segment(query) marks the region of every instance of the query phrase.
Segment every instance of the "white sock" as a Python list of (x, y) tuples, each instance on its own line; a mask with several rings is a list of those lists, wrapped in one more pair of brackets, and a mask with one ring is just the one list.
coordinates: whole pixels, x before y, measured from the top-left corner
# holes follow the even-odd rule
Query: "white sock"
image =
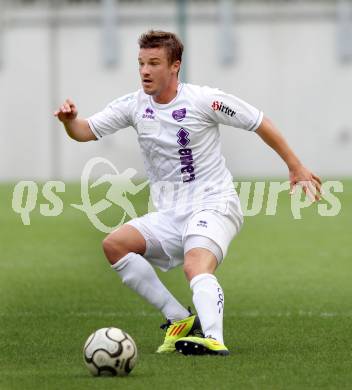
[(193, 302), (199, 317), (205, 337), (211, 337), (223, 343), (223, 321), (224, 295), (222, 289), (214, 275), (205, 273), (196, 276), (190, 281), (190, 286), (193, 291)]
[(160, 310), (164, 315), (168, 319), (172, 322), (183, 319), (189, 316), (189, 312), (178, 302), (159, 279), (155, 271), (148, 261), (145, 258), (138, 254), (130, 252), (112, 266), (113, 269), (115, 269), (122, 279), (123, 283), (127, 285), (150, 303)]

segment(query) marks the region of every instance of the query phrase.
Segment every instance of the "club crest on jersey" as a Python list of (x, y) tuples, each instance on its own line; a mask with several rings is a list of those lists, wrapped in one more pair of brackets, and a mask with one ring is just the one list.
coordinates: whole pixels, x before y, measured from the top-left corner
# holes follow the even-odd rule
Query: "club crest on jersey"
[(145, 112), (142, 116), (143, 119), (150, 119), (154, 120), (155, 118), (154, 112), (151, 108), (147, 107), (145, 110)]
[(214, 111), (218, 111), (223, 112), (228, 115), (232, 117), (236, 115), (236, 111), (235, 111), (231, 109), (222, 102), (217, 101), (213, 101), (212, 106), (211, 106)]
[(185, 118), (186, 114), (186, 108), (180, 108), (182, 109), (175, 110), (172, 112), (172, 116), (176, 121), (180, 122)]

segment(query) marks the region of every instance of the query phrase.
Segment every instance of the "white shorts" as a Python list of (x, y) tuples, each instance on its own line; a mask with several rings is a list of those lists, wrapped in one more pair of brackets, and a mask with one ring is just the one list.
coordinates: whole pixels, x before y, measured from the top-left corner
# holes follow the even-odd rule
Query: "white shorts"
[(243, 216), (238, 197), (234, 198), (226, 201), (226, 206), (221, 211), (209, 208), (191, 213), (176, 213), (174, 209), (149, 213), (141, 217), (130, 220), (126, 223), (136, 228), (143, 236), (146, 241), (146, 250), (144, 257), (153, 265), (164, 271), (166, 271), (184, 263), (184, 241), (187, 236), (196, 235), (207, 237), (214, 241), (221, 249), (224, 258), (226, 255), (228, 247), (233, 238), (238, 234), (243, 223)]

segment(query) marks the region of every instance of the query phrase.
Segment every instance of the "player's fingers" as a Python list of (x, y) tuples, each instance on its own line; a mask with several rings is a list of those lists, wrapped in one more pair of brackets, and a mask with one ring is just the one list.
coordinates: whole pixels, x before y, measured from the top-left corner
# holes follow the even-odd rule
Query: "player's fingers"
[(321, 197), (320, 194), (320, 186), (319, 184), (314, 182), (315, 181), (310, 181), (308, 185), (310, 193), (314, 196), (314, 200), (317, 201), (319, 201)]
[(317, 191), (315, 193), (315, 199), (316, 201), (320, 201), (321, 199), (321, 193)]
[(65, 102), (67, 104), (70, 106), (71, 112), (76, 112), (77, 110), (76, 106), (72, 99), (68, 98), (67, 98)]
[(77, 114), (78, 111), (77, 110), (76, 106), (74, 105), (69, 106), (71, 107), (71, 111), (73, 114)]
[(65, 103), (69, 104), (71, 106), (75, 106), (75, 105), (72, 99), (71, 98), (67, 98), (65, 101)]
[(311, 193), (308, 182), (306, 181), (301, 181), (298, 183), (304, 192), (307, 197), (313, 202), (315, 201), (315, 196)]
[(316, 189), (318, 193), (318, 194), (322, 194), (322, 190), (321, 186), (322, 187), (320, 182), (319, 182), (313, 178), (312, 183)]
[(68, 103), (64, 103), (65, 112), (68, 113), (72, 112), (71, 111), (71, 107)]
[(320, 182), (318, 182), (315, 178), (314, 180), (313, 176), (309, 182), (312, 186), (316, 188), (316, 189), (320, 194), (321, 190), (321, 186)]
[(314, 174), (312, 174), (313, 179), (319, 183), (321, 186), (322, 183), (321, 178), (318, 176)]
[(65, 103), (61, 105), (60, 109), (61, 113), (64, 113), (65, 114), (70, 112), (70, 108), (69, 105), (68, 105)]
[(296, 189), (296, 183), (294, 182), (290, 182), (290, 190), (289, 194), (292, 195), (295, 193)]
[(314, 202), (319, 199), (316, 198), (317, 195), (317, 192), (315, 187), (310, 180), (309, 182), (305, 182), (304, 187), (306, 195), (307, 195), (312, 202)]
[(322, 185), (323, 185), (320, 177), (317, 176), (313, 174), (312, 176), (314, 181), (316, 184), (316, 185), (319, 189), (319, 193), (322, 195), (324, 195), (324, 190), (323, 192)]

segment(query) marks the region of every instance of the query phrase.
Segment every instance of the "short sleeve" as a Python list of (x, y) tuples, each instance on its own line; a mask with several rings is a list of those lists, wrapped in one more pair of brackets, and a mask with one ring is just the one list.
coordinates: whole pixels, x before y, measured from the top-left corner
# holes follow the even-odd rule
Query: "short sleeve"
[(112, 134), (121, 129), (125, 128), (129, 126), (133, 126), (133, 110), (135, 105), (136, 99), (136, 93), (131, 93), (133, 94), (126, 95), (115, 100), (110, 103), (101, 111), (95, 114), (88, 118), (88, 123), (91, 129), (95, 136), (99, 139), (107, 135)]
[(263, 119), (263, 112), (235, 96), (224, 92), (218, 89), (206, 87), (202, 87), (202, 112), (210, 122), (223, 124), (250, 131), (256, 131)]

